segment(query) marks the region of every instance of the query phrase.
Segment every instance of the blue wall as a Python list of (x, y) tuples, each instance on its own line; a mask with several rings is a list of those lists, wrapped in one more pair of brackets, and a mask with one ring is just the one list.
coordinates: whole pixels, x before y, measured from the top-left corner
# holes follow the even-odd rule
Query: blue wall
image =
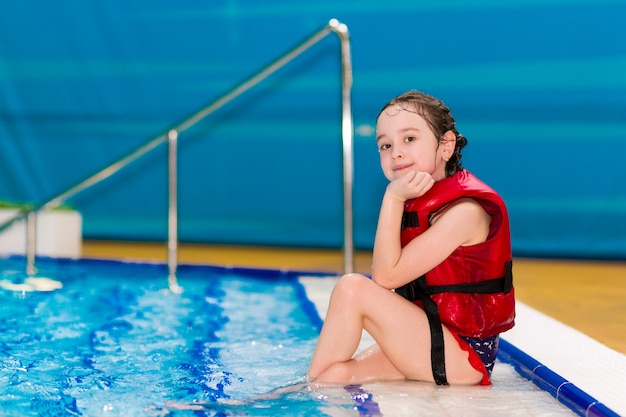
[[(460, 131), (470, 140), (464, 155), (465, 166), (501, 192), (510, 207), (514, 252), (520, 256), (559, 256), (593, 258), (626, 258), (626, 87), (626, 1), (391, 1), (186, 0), (54, 1), (23, 0), (19, 2), (1, 1), (0, 28), (0, 199), (41, 203), (123, 156), (223, 94), (336, 17), (350, 27), (354, 71), (355, 173), (355, 242), (358, 248), (371, 248), (380, 198), (386, 183), (378, 164), (372, 128), (378, 109), (391, 97), (413, 87), (441, 97), (453, 110)], [(339, 42), (332, 35), (276, 75), (183, 134), (180, 139), (180, 236), (182, 241), (247, 244), (340, 247), (342, 238)], [(160, 240), (166, 239), (166, 158), (164, 146), (108, 180), (68, 201), (83, 213), (85, 238)]]

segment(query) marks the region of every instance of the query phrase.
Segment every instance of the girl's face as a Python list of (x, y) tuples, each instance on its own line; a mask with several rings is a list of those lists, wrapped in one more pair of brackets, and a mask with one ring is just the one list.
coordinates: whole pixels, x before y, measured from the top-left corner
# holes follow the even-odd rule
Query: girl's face
[[(448, 140), (439, 143), (426, 121), (418, 114), (412, 110), (395, 105), (385, 109), (380, 115), (377, 121), (376, 132), (382, 170), (387, 179), (391, 181), (404, 175), (411, 170), (428, 172), (436, 181), (445, 178), (445, 158), (449, 158), (454, 150), (454, 141), (452, 141), (452, 149)], [(447, 132), (445, 136), (453, 132)]]

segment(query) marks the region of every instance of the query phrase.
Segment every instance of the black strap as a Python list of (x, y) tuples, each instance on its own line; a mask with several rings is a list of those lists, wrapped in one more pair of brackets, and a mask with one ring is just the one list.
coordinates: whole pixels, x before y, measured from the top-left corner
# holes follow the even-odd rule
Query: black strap
[(483, 294), (506, 293), (510, 292), (513, 288), (512, 279), (512, 261), (507, 261), (505, 264), (505, 276), (498, 278), (474, 283), (456, 284), (432, 286), (428, 286), (426, 290), (429, 295), (447, 292), (466, 293)]
[(443, 330), (439, 313), (438, 306), (429, 295), (446, 292), (489, 294), (494, 293), (507, 293), (511, 291), (513, 287), (512, 282), (512, 261), (505, 262), (505, 276), (481, 282), (475, 283), (427, 286), (425, 275), (397, 289), (394, 291), (410, 301), (421, 300), (429, 323), (431, 338), (431, 366), (434, 380), (439, 385), (447, 385), (445, 365), (445, 349), (443, 335)]
[(419, 227), (418, 214), (417, 212), (403, 212), (402, 218), (401, 229), (402, 230), (403, 230), (409, 227)]
[(502, 277), (475, 283), (453, 284), (448, 285), (424, 286), (417, 286), (417, 280), (416, 280), (396, 289), (394, 291), (410, 301), (414, 301), (421, 298), (420, 293), (422, 291), (429, 295), (446, 292), (467, 293), (483, 294), (506, 293), (510, 292), (513, 288), (512, 267), (512, 261), (505, 262), (505, 275)]
[(425, 291), (427, 288), (425, 275), (413, 282), (417, 285), (419, 295), (424, 307), (425, 312), (429, 323), (431, 338), (431, 367), (434, 379), (437, 385), (448, 385), (445, 366), (445, 348), (443, 334), (443, 330), (437, 305)]

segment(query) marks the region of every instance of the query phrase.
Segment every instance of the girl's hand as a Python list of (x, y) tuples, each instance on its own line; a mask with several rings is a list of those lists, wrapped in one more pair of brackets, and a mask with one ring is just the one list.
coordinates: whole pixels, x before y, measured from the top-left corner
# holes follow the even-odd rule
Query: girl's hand
[(419, 197), (423, 195), (434, 185), (435, 181), (429, 173), (421, 171), (417, 172), (412, 170), (407, 172), (404, 176), (398, 178), (390, 182), (387, 187), (386, 192), (395, 199), (402, 202), (410, 199)]

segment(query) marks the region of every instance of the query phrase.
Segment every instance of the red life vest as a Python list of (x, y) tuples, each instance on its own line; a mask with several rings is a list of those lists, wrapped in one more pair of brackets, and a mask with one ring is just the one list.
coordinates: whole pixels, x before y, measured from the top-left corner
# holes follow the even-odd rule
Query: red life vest
[[(486, 241), (475, 245), (458, 247), (447, 259), (426, 274), (420, 283), (437, 306), (441, 323), (453, 332), (463, 336), (483, 338), (493, 336), (514, 327), (515, 309), (514, 291), (512, 285), (511, 261), (512, 255), (508, 213), (502, 198), (492, 189), (465, 169), (436, 183), (424, 196), (410, 200), (405, 203), (401, 236), (402, 247), (430, 227), (430, 219), (456, 200), (463, 198), (471, 198), (477, 201), (491, 217), (489, 233)], [(412, 301), (424, 308), (423, 302), (415, 295)]]

